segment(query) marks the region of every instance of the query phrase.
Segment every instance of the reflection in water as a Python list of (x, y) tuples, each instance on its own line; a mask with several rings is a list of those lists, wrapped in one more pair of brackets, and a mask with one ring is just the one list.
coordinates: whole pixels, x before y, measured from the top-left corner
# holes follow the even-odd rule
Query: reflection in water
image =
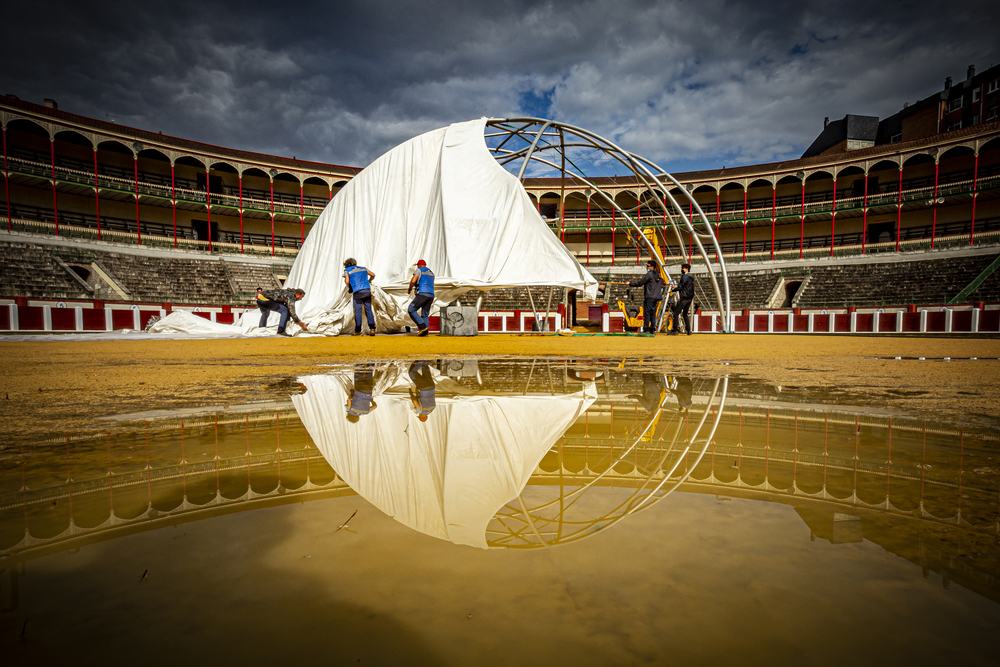
[(506, 360), (470, 362), (446, 361), (368, 365), (300, 379), (306, 390), (285, 403), (250, 412), (155, 421), (120, 435), (78, 437), (0, 451), (0, 603), (5, 611), (18, 606), (18, 573), (26, 560), (100, 540), (244, 509), (357, 493), (400, 522), (422, 532), (464, 545), (521, 549), (571, 543), (612, 526), (625, 539), (631, 515), (639, 511), (668, 511), (669, 503), (655, 504), (674, 490), (791, 505), (815, 538), (835, 544), (869, 540), (941, 577), (999, 601), (1000, 468), (995, 433), (909, 419), (903, 415), (859, 405), (842, 405), (807, 390), (789, 393), (746, 380), (683, 378), (612, 365)]

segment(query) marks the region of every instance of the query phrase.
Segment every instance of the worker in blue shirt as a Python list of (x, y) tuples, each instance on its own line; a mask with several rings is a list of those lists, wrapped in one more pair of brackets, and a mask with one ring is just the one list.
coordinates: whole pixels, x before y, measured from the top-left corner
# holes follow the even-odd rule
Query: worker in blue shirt
[(419, 336), (426, 336), (429, 332), (429, 314), (434, 298), (434, 274), (427, 266), (425, 260), (421, 259), (417, 263), (416, 269), (413, 274), (409, 283), (408, 294), (416, 289), (417, 294), (408, 308), (408, 313), (419, 329)]
[(370, 279), (374, 278), (375, 274), (364, 267), (357, 265), (355, 258), (348, 258), (344, 263), (345, 270), (343, 275), (345, 284), (353, 296), (355, 325), (354, 336), (361, 335), (362, 327), (362, 307), (366, 313), (369, 328), (369, 335), (374, 337), (376, 325), (372, 307)]

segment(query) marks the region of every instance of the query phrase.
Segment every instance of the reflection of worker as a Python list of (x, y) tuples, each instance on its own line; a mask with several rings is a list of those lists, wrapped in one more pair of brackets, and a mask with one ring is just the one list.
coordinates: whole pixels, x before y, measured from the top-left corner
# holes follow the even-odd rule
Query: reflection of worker
[(287, 337), (286, 327), (289, 317), (304, 330), (308, 330), (307, 325), (298, 318), (295, 309), (295, 302), (303, 298), (306, 293), (301, 289), (286, 289), (266, 290), (258, 289), (255, 299), (261, 313), (259, 328), (266, 327), (270, 312), (278, 312), (280, 316), (277, 333)]
[(629, 282), (630, 287), (644, 286), (644, 303), (643, 307), (644, 319), (644, 331), (655, 334), (657, 322), (657, 311), (663, 296), (663, 282), (656, 264), (652, 259), (646, 262), (647, 273), (638, 280)]
[(678, 411), (681, 413), (687, 413), (692, 404), (693, 384), (691, 378), (684, 378), (676, 377), (669, 387), (670, 390), (678, 400)]
[(631, 395), (630, 397), (635, 398), (647, 413), (653, 413), (659, 408), (661, 401), (661, 395), (663, 390), (667, 388), (662, 374), (644, 373), (642, 375), (643, 384), (642, 395)]
[(428, 415), (436, 408), (435, 393), (435, 384), (430, 369), (428, 360), (416, 361), (409, 367), (408, 376), (415, 383), (416, 391), (410, 389), (410, 398), (421, 422), (426, 422)]
[(686, 263), (681, 266), (682, 274), (676, 287), (670, 293), (677, 292), (679, 299), (672, 308), (673, 318), (673, 326), (669, 333), (671, 335), (678, 335), (678, 315), (682, 313), (687, 334), (691, 335), (692, 331), (689, 316), (689, 307), (694, 297), (694, 277), (690, 275), (691, 265)]
[(374, 273), (362, 266), (357, 266), (356, 259), (348, 258), (344, 263), (344, 282), (353, 296), (355, 325), (354, 335), (360, 335), (362, 328), (362, 308), (364, 309), (369, 325), (369, 335), (374, 337), (376, 328), (374, 314), (372, 308), (370, 279), (375, 277)]
[(434, 298), (434, 274), (427, 266), (425, 261), (422, 259), (417, 262), (417, 267), (411, 278), (408, 289), (408, 294), (416, 288), (416, 296), (408, 308), (408, 313), (419, 329), (419, 336), (427, 336), (429, 332), (429, 323), (428, 318)]
[(360, 416), (367, 414), (376, 409), (377, 405), (373, 399), (374, 387), (374, 370), (369, 366), (364, 366), (354, 369), (354, 387), (346, 402), (348, 422), (357, 423)]

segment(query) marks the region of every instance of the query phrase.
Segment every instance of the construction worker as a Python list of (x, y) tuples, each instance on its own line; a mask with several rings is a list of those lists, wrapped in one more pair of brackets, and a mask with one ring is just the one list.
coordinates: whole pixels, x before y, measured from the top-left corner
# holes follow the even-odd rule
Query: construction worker
[(630, 287), (644, 286), (643, 325), (644, 332), (655, 333), (657, 322), (657, 312), (660, 302), (663, 298), (663, 282), (655, 261), (651, 259), (646, 264), (647, 273), (637, 280), (628, 283)]
[(408, 376), (415, 385), (416, 391), (411, 389), (409, 393), (414, 409), (418, 416), (419, 421), (426, 422), (429, 414), (436, 408), (435, 391), (435, 384), (430, 371), (429, 362), (424, 360), (412, 363), (408, 370)]
[(695, 288), (693, 276), (690, 275), (691, 265), (686, 263), (681, 265), (681, 276), (676, 287), (669, 291), (672, 293), (677, 291), (679, 299), (672, 308), (673, 318), (673, 328), (668, 332), (671, 336), (679, 334), (678, 326), (679, 324), (678, 315), (683, 315), (686, 331), (689, 336), (692, 332), (689, 316), (689, 307), (694, 297), (694, 292)]
[(429, 332), (429, 314), (434, 298), (434, 274), (427, 266), (425, 260), (421, 259), (417, 261), (416, 269), (411, 278), (408, 289), (408, 295), (416, 288), (416, 295), (408, 308), (408, 313), (419, 329), (419, 336), (427, 336)]
[(369, 328), (368, 335), (374, 336), (376, 327), (371, 298), (371, 289), (370, 280), (376, 277), (374, 273), (362, 266), (358, 266), (356, 260), (349, 257), (344, 263), (345, 270), (343, 275), (345, 284), (353, 296), (355, 325), (354, 336), (361, 335), (362, 327), (362, 307), (367, 317)]
[(286, 325), (289, 317), (305, 331), (308, 331), (307, 324), (299, 319), (295, 310), (295, 302), (302, 299), (305, 294), (304, 290), (291, 288), (285, 289), (265, 290), (258, 288), (255, 301), (261, 311), (260, 328), (266, 328), (270, 312), (278, 312), (280, 316), (277, 333), (283, 336), (290, 336), (286, 332)]

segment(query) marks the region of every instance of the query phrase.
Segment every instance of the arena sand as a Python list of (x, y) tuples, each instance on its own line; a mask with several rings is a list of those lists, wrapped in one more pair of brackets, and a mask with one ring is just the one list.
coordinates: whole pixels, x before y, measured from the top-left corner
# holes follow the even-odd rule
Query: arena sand
[(932, 419), (996, 423), (1000, 401), (1000, 339), (850, 336), (701, 335), (676, 337), (504, 335), (457, 338), (401, 336), (73, 342), (46, 341), (0, 343), (1, 397), (6, 415), (6, 439), (11, 443), (65, 432), (108, 427), (99, 417), (150, 410), (214, 406), (288, 398), (289, 378), (322, 372), (331, 364), (394, 358), (504, 357), (581, 359), (583, 364), (606, 365), (628, 359), (630, 367), (701, 376), (729, 375), (757, 378), (764, 384), (807, 387), (848, 393), (872, 406), (890, 407)]

